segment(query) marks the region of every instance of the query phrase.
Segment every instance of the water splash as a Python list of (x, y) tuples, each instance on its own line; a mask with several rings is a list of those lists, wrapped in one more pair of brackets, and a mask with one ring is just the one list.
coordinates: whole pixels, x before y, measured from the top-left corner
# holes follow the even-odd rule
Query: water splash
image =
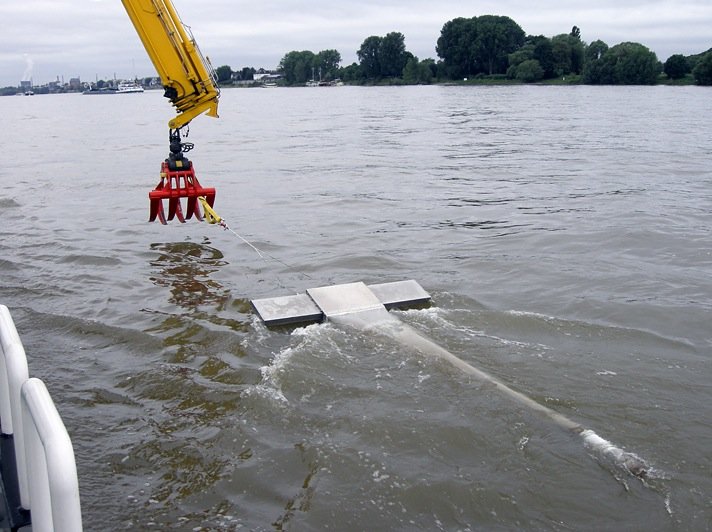
[(609, 441), (601, 437), (592, 430), (586, 429), (580, 433), (585, 446), (598, 454), (602, 457), (610, 459), (615, 465), (634, 476), (642, 479), (646, 478), (650, 475), (651, 467), (646, 461), (634, 453), (628, 452), (618, 447)]

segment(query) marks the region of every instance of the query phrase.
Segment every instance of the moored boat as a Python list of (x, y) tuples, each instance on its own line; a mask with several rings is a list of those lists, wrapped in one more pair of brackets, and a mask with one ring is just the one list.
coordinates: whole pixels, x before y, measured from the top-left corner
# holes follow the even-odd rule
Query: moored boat
[(115, 87), (106, 87), (98, 88), (94, 86), (84, 91), (83, 94), (92, 95), (117, 94), (138, 93), (144, 92), (144, 88), (135, 82), (131, 81), (122, 81)]
[(120, 82), (116, 91), (118, 93), (140, 93), (144, 92), (143, 87), (139, 85), (135, 82), (130, 81)]

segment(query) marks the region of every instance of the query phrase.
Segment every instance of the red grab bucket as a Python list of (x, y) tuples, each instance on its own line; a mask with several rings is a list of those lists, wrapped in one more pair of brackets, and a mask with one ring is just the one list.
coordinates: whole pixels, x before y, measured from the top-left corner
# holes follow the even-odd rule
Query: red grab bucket
[[(164, 224), (176, 217), (182, 223), (194, 215), (200, 221), (204, 220), (200, 208), (198, 198), (204, 196), (208, 204), (212, 207), (214, 203), (216, 193), (215, 188), (206, 188), (201, 186), (194, 172), (192, 163), (187, 164), (188, 168), (171, 170), (168, 161), (163, 161), (161, 168), (160, 181), (154, 190), (149, 192), (150, 206), (150, 222), (157, 220)], [(168, 216), (165, 215), (163, 200), (168, 200)], [(186, 198), (186, 207), (184, 212), (181, 202), (181, 198)]]

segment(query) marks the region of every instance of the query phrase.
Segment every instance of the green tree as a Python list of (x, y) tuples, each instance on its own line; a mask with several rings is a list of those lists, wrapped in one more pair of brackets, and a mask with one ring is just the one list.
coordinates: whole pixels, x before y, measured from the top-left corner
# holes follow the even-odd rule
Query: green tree
[(381, 70), (380, 66), (379, 53), (382, 37), (374, 36), (368, 36), (363, 42), (357, 53), (363, 75), (369, 79), (376, 79), (381, 77)]
[(458, 79), (469, 75), (477, 70), (472, 45), (475, 38), (475, 18), (464, 18), (460, 17), (446, 22), (441, 30), (441, 34), (437, 42), (436, 53), (443, 60), (441, 66), (444, 76), (453, 79)]
[(434, 76), (435, 65), (434, 60), (428, 59), (421, 61), (415, 56), (411, 56), (407, 61), (402, 73), (403, 81), (407, 84), (427, 84), (431, 83)]
[(583, 82), (587, 84), (612, 84), (612, 72), (610, 65), (604, 64), (603, 59), (609, 48), (607, 44), (600, 40), (596, 40), (589, 45), (585, 50), (585, 59), (583, 73)]
[(339, 66), (341, 62), (341, 55), (337, 50), (333, 49), (321, 50), (316, 56), (315, 61), (315, 68), (321, 73), (321, 79), (328, 80), (332, 80), (338, 77)]
[(246, 81), (250, 80), (254, 80), (254, 75), (257, 71), (252, 67), (243, 67), (240, 72), (240, 79)]
[(422, 60), (419, 64), (419, 75), (422, 83), (430, 84), (437, 75), (438, 67), (434, 59), (429, 58)]
[(705, 52), (700, 52), (702, 53), (686, 56), (687, 62), (691, 71), (695, 70), (694, 69), (702, 58), (704, 56), (709, 52), (712, 52), (712, 48), (711, 48)]
[(378, 50), (378, 61), (380, 68), (380, 76), (385, 77), (400, 77), (407, 62), (409, 57), (406, 51), (404, 35), (398, 32), (391, 32), (381, 39)]
[(556, 76), (561, 76), (569, 74), (580, 74), (583, 68), (585, 52), (583, 43), (576, 37), (570, 34), (562, 34), (551, 38), (553, 62), (553, 71)]
[(693, 75), (697, 84), (702, 85), (712, 85), (712, 50), (710, 50), (701, 57), (693, 70)]
[(537, 60), (544, 71), (544, 78), (547, 79), (555, 76), (555, 62), (552, 43), (551, 39), (541, 36), (530, 38), (532, 43), (534, 44), (533, 59)]
[(585, 46), (581, 38), (580, 28), (574, 25), (569, 35), (569, 41), (572, 47), (572, 72), (576, 74), (582, 74), (585, 60)]
[(508, 55), (508, 62), (509, 66), (506, 74), (508, 78), (515, 79), (517, 67), (523, 62), (534, 59), (534, 45), (530, 42), (528, 42), (518, 50)]
[(577, 74), (581, 74), (583, 71), (585, 60), (585, 46), (583, 42), (579, 40), (572, 40), (571, 43), (571, 59), (572, 73)]
[(409, 59), (413, 57), (411, 53), (406, 50), (404, 35), (398, 32), (390, 32), (385, 37), (371, 36), (365, 39), (357, 53), (363, 75), (368, 79), (380, 79), (384, 77), (400, 77)]
[(570, 73), (572, 68), (571, 61), (572, 52), (571, 51), (571, 45), (569, 41), (570, 36), (565, 34), (555, 36), (551, 39), (553, 60), (554, 60), (553, 69), (556, 76), (559, 77)]
[(584, 82), (592, 84), (617, 84), (634, 85), (655, 84), (660, 72), (660, 64), (655, 54), (646, 47), (639, 43), (629, 42), (624, 42), (610, 48), (598, 59), (590, 59), (584, 74)]
[(618, 84), (635, 85), (651, 85), (656, 83), (660, 70), (660, 64), (655, 54), (642, 44), (633, 42), (625, 42), (612, 47), (607, 53), (605, 59), (614, 62), (614, 82)]
[(311, 79), (315, 68), (315, 54), (310, 51), (291, 51), (284, 56), (281, 61), (278, 68), (281, 71), (286, 83), (290, 85), (298, 84), (302, 84)]
[(685, 57), (680, 54), (676, 54), (669, 57), (665, 62), (663, 68), (664, 73), (668, 76), (669, 79), (682, 79), (690, 71), (688, 63)]
[(585, 61), (594, 61), (602, 59), (603, 55), (608, 51), (609, 47), (606, 43), (601, 40), (594, 41), (586, 47), (585, 56)]
[(544, 78), (544, 70), (536, 59), (531, 59), (524, 61), (517, 66), (513, 77), (518, 80), (527, 83), (539, 81)]
[(507, 56), (524, 44), (525, 33), (511, 18), (504, 16), (485, 15), (477, 18), (476, 23), (476, 36), (474, 44), (478, 62), (484, 67), (483, 74), (505, 74), (507, 67)]
[(402, 75), (403, 81), (407, 84), (418, 84), (418, 66), (419, 62), (418, 58), (414, 56), (408, 60), (403, 70)]
[(453, 79), (478, 74), (504, 74), (508, 66), (508, 56), (524, 44), (525, 34), (519, 25), (507, 16), (484, 15), (469, 19), (459, 18), (449, 21), (443, 26), (436, 48), (437, 55), (443, 60), (446, 70)]
[(354, 62), (352, 64), (342, 68), (339, 71), (339, 76), (343, 81), (347, 82), (351, 82), (363, 80), (365, 76), (360, 65)]
[(223, 65), (215, 69), (215, 70), (219, 83), (223, 83), (231, 80), (232, 75), (232, 71), (230, 66), (226, 65)]

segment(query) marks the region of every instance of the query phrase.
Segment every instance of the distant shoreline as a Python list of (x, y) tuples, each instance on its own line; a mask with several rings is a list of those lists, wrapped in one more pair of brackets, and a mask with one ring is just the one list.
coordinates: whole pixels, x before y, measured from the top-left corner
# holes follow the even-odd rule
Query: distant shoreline
[[(691, 74), (683, 78), (674, 80), (663, 76), (653, 85), (624, 85), (620, 84), (598, 85), (585, 84), (581, 80), (581, 76), (567, 76), (560, 79), (552, 79), (531, 83), (526, 83), (521, 81), (497, 77), (488, 77), (459, 80), (450, 80), (425, 84), (407, 84), (398, 78), (381, 80), (377, 82), (367, 82), (361, 83), (345, 82), (344, 86), (369, 87), (400, 86), (420, 86), (424, 85), (443, 86), (598, 86), (619, 87), (642, 86), (699, 86)], [(83, 90), (74, 90), (50, 91), (43, 87), (32, 87), (32, 95), (67, 94), (83, 94)], [(250, 85), (221, 84), (220, 89), (241, 89), (264, 88), (262, 84), (257, 83)], [(0, 90), (0, 96), (24, 96), (25, 92), (16, 87), (7, 87)], [(304, 88), (304, 85), (296, 85), (278, 84), (278, 88)], [(162, 87), (144, 87), (146, 92), (161, 91)]]

